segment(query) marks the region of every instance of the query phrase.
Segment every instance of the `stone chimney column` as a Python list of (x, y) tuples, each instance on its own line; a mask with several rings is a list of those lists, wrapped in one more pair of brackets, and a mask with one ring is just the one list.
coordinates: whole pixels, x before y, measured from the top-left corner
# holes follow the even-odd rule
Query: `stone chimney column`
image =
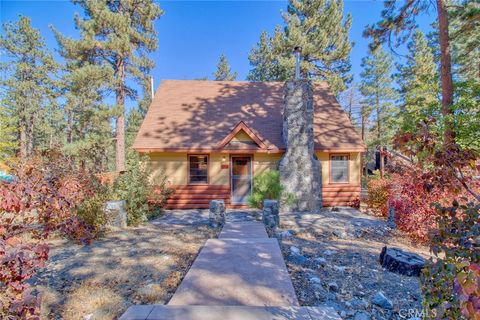
[(286, 148), (286, 152), (279, 163), (280, 179), (285, 191), (293, 195), (296, 202), (292, 205), (283, 205), (282, 211), (305, 211), (318, 212), (322, 206), (321, 166), (314, 149), (313, 120), (314, 115), (313, 92), (311, 81), (306, 80), (296, 80), (292, 81), (287, 81), (284, 86), (283, 129), (283, 137)]

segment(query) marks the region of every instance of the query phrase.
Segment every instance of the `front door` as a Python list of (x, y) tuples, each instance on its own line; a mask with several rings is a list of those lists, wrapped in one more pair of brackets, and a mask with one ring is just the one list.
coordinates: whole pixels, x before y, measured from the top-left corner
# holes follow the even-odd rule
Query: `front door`
[(252, 177), (251, 156), (232, 156), (231, 161), (232, 162), (231, 169), (231, 200), (232, 204), (247, 204), (247, 198), (250, 196), (252, 187)]

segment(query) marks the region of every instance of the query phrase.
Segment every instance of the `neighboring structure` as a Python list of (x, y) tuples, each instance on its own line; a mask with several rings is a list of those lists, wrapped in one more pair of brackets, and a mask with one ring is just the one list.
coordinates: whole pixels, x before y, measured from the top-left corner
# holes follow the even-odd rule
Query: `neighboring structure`
[[(208, 208), (210, 199), (223, 199), (228, 207), (244, 207), (252, 188), (252, 176), (270, 169), (278, 169), (280, 160), (290, 152), (295, 158), (296, 152), (292, 149), (298, 146), (295, 141), (305, 143), (299, 150), (312, 150), (307, 141), (284, 138), (283, 109), (289, 98), (284, 96), (288, 92), (296, 93), (296, 86), (310, 85), (305, 81), (291, 81), (292, 90), (285, 89), (284, 82), (253, 82), (186, 80), (166, 80), (161, 83), (138, 134), (133, 147), (139, 152), (149, 156), (153, 170), (152, 176), (159, 170), (168, 176), (169, 185), (177, 190), (167, 204), (167, 208)], [(321, 197), (313, 196), (313, 202), (325, 206), (346, 205), (360, 196), (361, 153), (365, 151), (365, 145), (334, 97), (330, 92), (326, 84), (315, 83), (310, 89), (311, 102), (300, 103), (302, 107), (312, 106), (313, 123), (309, 125), (307, 116), (304, 125), (312, 129), (306, 131), (307, 136), (313, 137), (314, 154), (308, 168), (315, 168), (319, 160), (318, 175), (304, 172), (301, 177), (296, 169), (294, 174), (300, 186), (313, 175), (312, 182), (321, 177)], [(318, 190), (320, 186), (316, 185), (309, 190)], [(311, 210), (311, 206), (299, 208)], [(289, 117), (285, 112), (285, 123)], [(298, 165), (298, 170), (306, 167)]]

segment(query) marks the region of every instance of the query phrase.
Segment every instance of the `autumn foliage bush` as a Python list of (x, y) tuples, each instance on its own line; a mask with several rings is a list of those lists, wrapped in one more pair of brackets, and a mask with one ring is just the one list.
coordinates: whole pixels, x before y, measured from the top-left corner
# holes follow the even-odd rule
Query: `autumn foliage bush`
[(435, 258), (431, 258), (423, 272), (422, 279), (423, 304), (428, 314), (433, 315), (438, 319), (480, 319), (480, 204), (469, 203), (462, 205), (455, 201), (451, 207), (436, 206), (438, 228), (432, 233), (430, 245)]
[(367, 185), (368, 197), (366, 201), (368, 207), (374, 210), (374, 211), (382, 216), (386, 217), (388, 212), (388, 202), (390, 198), (391, 192), (391, 180), (386, 178), (383, 179), (379, 178), (375, 178), (368, 181)]
[(13, 173), (15, 177), (14, 181), (8, 183), (0, 182), (0, 317), (10, 319), (33, 319), (38, 318), (39, 297), (32, 291), (27, 282), (45, 262), (48, 258), (49, 249), (46, 241), (50, 235), (56, 234), (70, 238), (78, 242), (88, 242), (94, 237), (93, 228), (86, 223), (77, 215), (76, 210), (83, 201), (94, 196), (96, 188), (94, 177), (82, 172), (76, 172), (68, 165), (68, 161), (59, 155), (51, 154), (43, 157), (36, 157), (18, 166)]

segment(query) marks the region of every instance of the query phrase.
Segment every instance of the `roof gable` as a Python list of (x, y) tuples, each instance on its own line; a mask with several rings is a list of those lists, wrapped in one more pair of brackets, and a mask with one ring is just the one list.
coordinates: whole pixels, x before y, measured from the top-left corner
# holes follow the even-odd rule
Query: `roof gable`
[[(263, 149), (268, 149), (265, 143), (242, 121), (240, 121), (233, 129), (229, 134), (225, 136), (225, 138), (215, 147), (219, 149), (225, 148), (224, 147), (228, 144), (232, 142), (233, 139), (243, 132), (249, 137), (251, 141), (255, 143), (258, 148)], [(240, 141), (238, 142), (247, 142), (247, 141), (238, 140)], [(244, 145), (248, 145), (248, 143), (247, 144)]]

